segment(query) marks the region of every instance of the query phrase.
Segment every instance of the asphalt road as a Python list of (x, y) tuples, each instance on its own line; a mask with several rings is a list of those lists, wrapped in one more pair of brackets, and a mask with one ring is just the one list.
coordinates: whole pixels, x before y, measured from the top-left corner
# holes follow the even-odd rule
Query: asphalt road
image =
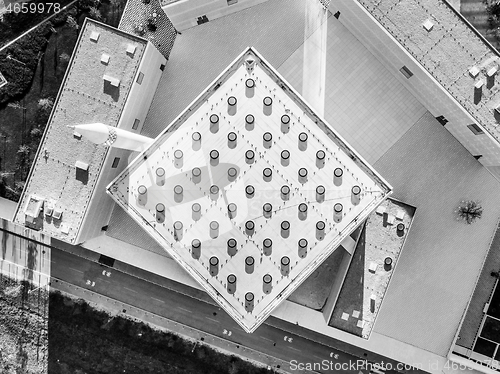
[[(53, 247), (51, 257), (51, 277), (64, 281), (148, 311), (177, 322), (226, 339), (241, 345), (286, 361), (295, 360), (295, 367), (305, 369), (311, 368), (320, 373), (344, 373), (369, 374), (370, 371), (355, 363), (363, 363), (363, 354), (361, 348), (359, 357), (331, 348), (322, 341), (305, 338), (304, 329), (298, 326), (291, 325), (289, 331), (297, 330), (296, 333), (291, 333), (265, 323), (252, 334), (245, 333), (231, 317), (214, 304), (170, 289), (144, 279), (148, 273), (142, 273), (140, 278)], [(396, 373), (396, 371), (386, 370), (385, 373)], [(153, 280), (159, 276), (151, 275)]]

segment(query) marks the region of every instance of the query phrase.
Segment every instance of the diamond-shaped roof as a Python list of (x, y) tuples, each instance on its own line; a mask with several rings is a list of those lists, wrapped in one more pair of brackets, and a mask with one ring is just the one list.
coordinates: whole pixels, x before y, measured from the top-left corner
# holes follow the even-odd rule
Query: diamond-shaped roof
[(185, 269), (191, 274), (222, 307), (248, 332), (254, 331), (281, 301), (287, 298), (338, 246), (391, 192), (391, 187), (325, 123), (254, 49), (248, 48), (171, 124), (158, 136), (151, 146), (140, 155), (108, 187), (108, 193)]

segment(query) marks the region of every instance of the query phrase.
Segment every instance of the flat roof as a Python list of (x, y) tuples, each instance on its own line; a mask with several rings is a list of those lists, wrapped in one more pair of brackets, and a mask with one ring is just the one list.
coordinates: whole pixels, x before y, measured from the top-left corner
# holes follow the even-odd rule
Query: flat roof
[(184, 267), (231, 316), (248, 332), (255, 330), (281, 301), (297, 288), (338, 246), (391, 192), (391, 187), (321, 119), (254, 49), (248, 48), (139, 156), (128, 167), (108, 188), (110, 195)]
[[(439, 124), (431, 113), (427, 113), (388, 151), (374, 165), (394, 187), (394, 198), (408, 203), (417, 208), (412, 224), (373, 329), (372, 335), (377, 333), (442, 356), (446, 357), (451, 348), (462, 318), (465, 313), (497, 226), (500, 213), (500, 195), (492, 192), (499, 190), (499, 183), (459, 142), (448, 130)], [(458, 220), (454, 212), (463, 199), (479, 200), (485, 209), (482, 218), (470, 226)]]
[(382, 203), (367, 219), (353, 255), (353, 259), (351, 263), (332, 315), (329, 325), (367, 339), (369, 338), (384, 298), (389, 287), (390, 281), (402, 253), (405, 240), (408, 235), (415, 212), (415, 208), (399, 201), (389, 198)]
[[(474, 83), (481, 80), (486, 84), (487, 74), (492, 68), (498, 69), (500, 62), (500, 57), (497, 51), (489, 45), (485, 41), (446, 1), (422, 0), (356, 0), (431, 74), (469, 114), (496, 139), (500, 141), (499, 121), (495, 116), (495, 108), (500, 105), (500, 91), (494, 86), (490, 88), (485, 84), (483, 89), (483, 93), (480, 103), (476, 104), (474, 100)], [(478, 70), (478, 77), (473, 77), (468, 71), (475, 66)], [(431, 31), (427, 31), (423, 26), (426, 21), (433, 23)]]
[[(25, 209), (32, 195), (42, 198), (47, 208), (62, 212), (61, 217), (45, 215), (41, 217), (41, 231), (61, 240), (73, 242), (77, 237), (109, 147), (95, 144), (75, 134), (66, 126), (84, 123), (101, 122), (111, 126), (117, 125), (148, 41), (125, 33), (114, 28), (87, 18), (81, 31), (42, 141), (18, 206), (14, 222), (25, 224)], [(102, 78), (108, 76), (120, 81), (117, 87), (111, 85)], [(137, 47), (134, 54), (126, 53), (130, 43)], [(76, 168), (82, 162), (90, 165), (87, 171)], [(110, 57), (108, 61), (101, 61), (103, 53)]]

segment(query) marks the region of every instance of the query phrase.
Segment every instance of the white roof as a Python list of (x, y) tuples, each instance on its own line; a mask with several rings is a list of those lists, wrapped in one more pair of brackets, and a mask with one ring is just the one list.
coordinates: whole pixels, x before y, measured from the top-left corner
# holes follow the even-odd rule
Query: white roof
[[(113, 198), (193, 276), (222, 307), (248, 332), (255, 330), (279, 303), (283, 300), (325, 260), (352, 231), (390, 192), (391, 188), (325, 124), (253, 49), (248, 49), (118, 177), (107, 189)], [(343, 205), (342, 222), (334, 222), (334, 206), (339, 203)], [(362, 190), (360, 202), (353, 205), (351, 190), (356, 185)], [(334, 185), (334, 169), (342, 169), (342, 185)], [(232, 254), (227, 245), (230, 238), (236, 241), (237, 252)], [(282, 161), (281, 153), (284, 149), (290, 152), (289, 165)], [(290, 188), (289, 200), (282, 199), (281, 186)], [(317, 197), (317, 186), (325, 187), (324, 202)], [(227, 284), (232, 275), (237, 278), (234, 293)], [(266, 97), (272, 98), (271, 113), (263, 103)], [(318, 221), (326, 225), (322, 238), (317, 229)], [(317, 158), (317, 151), (324, 152), (326, 162), (322, 164)], [(248, 70), (245, 60), (250, 58), (258, 63)], [(219, 260), (216, 273), (209, 260), (214, 257)], [(289, 271), (281, 265), (283, 257), (289, 257)], [(246, 88), (247, 79), (252, 79), (255, 85), (254, 91)], [(263, 247), (265, 239), (272, 239), (272, 250)], [(287, 236), (281, 224), (286, 221), (291, 225)], [(307, 134), (306, 148), (299, 140), (300, 134)], [(202, 243), (199, 257), (192, 241)], [(254, 125), (247, 125), (246, 118), (250, 113), (254, 118)], [(251, 163), (245, 155), (247, 151), (253, 151), (254, 159)], [(254, 196), (247, 196), (247, 186), (254, 186)], [(219, 123), (212, 126), (209, 119), (215, 114)], [(290, 127), (282, 124), (283, 115), (290, 119)], [(197, 133), (201, 134), (201, 145), (192, 139)], [(236, 134), (236, 141), (232, 143), (227, 139), (230, 133)], [(219, 160), (210, 159), (211, 152), (217, 150)], [(299, 177), (299, 169), (307, 170), (307, 178)], [(264, 212), (264, 204), (271, 204), (270, 215)], [(235, 204), (236, 212), (233, 216), (227, 207)], [(253, 308), (247, 302), (250, 292), (253, 296)], [(263, 278), (271, 279), (271, 287), (264, 285)], [(249, 230), (245, 224), (252, 221), (255, 229)], [(299, 207), (307, 208), (307, 214), (299, 214)], [(272, 140), (266, 143), (264, 136), (271, 133)], [(231, 97), (236, 98), (236, 105), (230, 108)], [(253, 267), (247, 265), (248, 257), (253, 258)], [(173, 229), (177, 221), (183, 224), (177, 230)], [(210, 192), (211, 186), (217, 186), (219, 191)], [(197, 168), (201, 171), (200, 179), (196, 180)], [(270, 179), (265, 176), (267, 170), (272, 172)], [(201, 208), (197, 217), (196, 204)], [(176, 185), (181, 187), (176, 195)]]

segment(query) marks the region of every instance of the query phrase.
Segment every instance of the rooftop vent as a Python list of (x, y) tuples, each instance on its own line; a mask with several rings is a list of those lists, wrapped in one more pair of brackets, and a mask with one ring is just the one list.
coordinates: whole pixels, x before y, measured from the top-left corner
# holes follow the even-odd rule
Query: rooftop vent
[(247, 72), (250, 74), (253, 72), (255, 66), (256, 60), (255, 56), (253, 54), (249, 54), (245, 60), (245, 64)]
[(110, 84), (115, 87), (119, 87), (120, 81), (118, 78), (115, 78), (108, 75), (104, 75), (103, 77), (104, 81), (109, 82), (109, 84)]
[(423, 24), (423, 28), (424, 27), (426, 31), (430, 32), (433, 28), (434, 24), (431, 20), (427, 19)]
[(46, 214), (44, 215), (48, 217), (52, 216), (53, 212), (53, 208), (51, 207), (47, 207), (44, 212)]
[(479, 75), (480, 71), (480, 69), (476, 66), (474, 66), (469, 69), (469, 73), (471, 77), (475, 78)]
[(54, 209), (52, 216), (53, 218), (58, 220), (61, 219), (62, 215), (62, 210), (58, 209)]
[(108, 65), (110, 58), (111, 57), (107, 54), (104, 54), (104, 52), (101, 56), (101, 63), (106, 64), (104, 65)]
[(61, 224), (60, 229), (61, 233), (67, 235), (69, 234), (70, 229), (69, 225), (65, 224)]
[(98, 31), (93, 31), (90, 36), (90, 40), (97, 43), (100, 36), (100, 33), (96, 32)]
[(29, 198), (28, 202), (24, 211), (25, 215), (33, 218), (37, 218), (39, 215), (44, 203), (43, 199), (35, 195), (31, 195)]
[(135, 45), (129, 44), (128, 45), (126, 51), (127, 54), (131, 56), (134, 56), (135, 55), (136, 47)]
[(80, 161), (76, 161), (75, 166), (76, 168), (81, 170), (84, 171), (88, 171), (89, 165), (90, 164)]

